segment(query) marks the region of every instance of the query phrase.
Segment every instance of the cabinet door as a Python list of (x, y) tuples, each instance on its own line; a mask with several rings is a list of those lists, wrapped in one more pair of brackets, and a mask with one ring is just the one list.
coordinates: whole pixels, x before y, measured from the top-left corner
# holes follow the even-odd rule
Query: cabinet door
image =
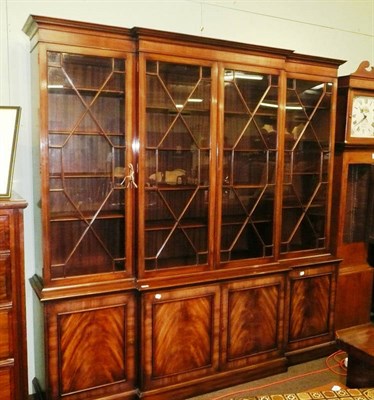
[(211, 254), (210, 247), (213, 239), (211, 223), (212, 202), (214, 187), (211, 183), (210, 166), (214, 164), (213, 140), (211, 136), (213, 107), (212, 69), (210, 65), (185, 64), (180, 61), (167, 62), (141, 58), (140, 67), (140, 93), (145, 93), (140, 99), (140, 147), (139, 170), (139, 217), (140, 223), (139, 272), (141, 276), (150, 275), (154, 270), (172, 272), (171, 267), (199, 267), (207, 268)]
[(259, 278), (254, 278), (243, 281), (233, 282), (223, 286), (222, 301), (223, 306), (222, 313), (222, 365), (226, 368), (240, 368), (283, 357), (284, 327), (285, 294), (286, 276), (280, 274)]
[(331, 189), (330, 185), (331, 177), (331, 126), (333, 94), (333, 83), (295, 78), (287, 78), (286, 116), (286, 129), (284, 157), (283, 206), (282, 217), (281, 250), (282, 254), (298, 251), (320, 251), (329, 247), (328, 236), (329, 228), (328, 224)]
[(143, 350), (142, 362), (143, 384), (142, 391), (170, 386), (182, 382), (186, 382), (212, 374), (218, 370), (219, 316), (220, 299), (218, 286), (208, 286), (204, 287), (186, 288), (171, 290), (162, 290), (158, 292), (152, 292), (142, 295), (142, 309), (144, 321), (144, 331), (141, 346)]
[(236, 260), (274, 257), (274, 196), (276, 188), (276, 164), (279, 135), (278, 126), (278, 86), (279, 76), (269, 73), (229, 69), (224, 69), (224, 111), (222, 173), (222, 199), (220, 233), (220, 259), (222, 263)]
[(132, 100), (128, 90), (131, 77), (131, 59), (119, 53), (73, 54), (69, 48), (57, 47), (46, 52), (47, 74), (47, 95), (48, 107), (47, 134), (41, 138), (43, 147), (49, 154), (42, 154), (42, 168), (47, 178), (42, 206), (49, 223), (45, 228), (49, 250), (44, 252), (48, 267), (45, 271), (47, 281), (78, 276), (96, 275), (100, 273), (131, 272), (131, 247), (129, 230), (132, 214), (130, 196), (126, 196), (126, 184), (121, 184), (127, 172), (130, 151), (128, 147), (131, 119), (127, 114)]
[(61, 399), (66, 397), (76, 400), (86, 398), (101, 398), (120, 393), (130, 393), (134, 391), (135, 368), (135, 303), (134, 294), (129, 293), (56, 302), (50, 302), (45, 305), (46, 316), (47, 342), (46, 346), (48, 363), (47, 380), (48, 398)]
[(290, 274), (290, 300), (288, 342), (287, 350), (295, 350), (327, 342), (334, 339), (333, 325), (335, 293), (336, 285), (336, 264), (317, 267), (297, 268)]
[(339, 185), (336, 191), (337, 196), (333, 199), (337, 202), (337, 209), (334, 213), (334, 232), (336, 239), (337, 255), (343, 258), (342, 264), (345, 266), (357, 265), (371, 263), (374, 265), (374, 260), (370, 261), (370, 244), (373, 240), (374, 236), (373, 220), (374, 212), (374, 188), (374, 177), (373, 152), (367, 149), (359, 151), (355, 150), (350, 151), (346, 150), (341, 154), (336, 155), (335, 171), (337, 176), (337, 184)]

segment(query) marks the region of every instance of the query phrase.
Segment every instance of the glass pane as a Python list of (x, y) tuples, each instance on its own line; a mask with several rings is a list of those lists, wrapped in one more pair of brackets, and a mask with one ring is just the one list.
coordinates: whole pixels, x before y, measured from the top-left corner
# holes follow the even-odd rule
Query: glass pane
[(201, 265), (207, 263), (208, 241), (208, 214), (210, 143), (210, 117), (211, 83), (210, 68), (198, 66), (154, 61), (147, 61), (145, 161), (145, 270), (153, 270), (179, 266)]
[(276, 76), (261, 74), (246, 71), (226, 70), (224, 74), (224, 93), (225, 97), (224, 120), (223, 183), (222, 198), (221, 261), (267, 257), (272, 256), (274, 249), (273, 239), (275, 176), (275, 167), (278, 137), (277, 132), (278, 108), (278, 80)]
[(293, 79), (287, 79), (286, 119), (285, 154), (283, 196), (282, 239), (281, 252), (304, 250), (323, 249), (326, 245), (326, 241), (327, 191), (327, 187), (330, 158), (330, 120), (332, 96), (330, 83)]
[(368, 217), (372, 215), (369, 211), (370, 199), (370, 190), (372, 183), (372, 175), (373, 167), (368, 164), (350, 164), (348, 168), (348, 175), (346, 201), (346, 213), (344, 221), (344, 232), (343, 239), (345, 243), (363, 242), (369, 237), (369, 232), (367, 232), (367, 228), (369, 228)]
[(125, 153), (124, 121), (125, 115), (125, 61), (120, 59), (77, 55), (65, 53), (49, 52), (48, 56), (49, 158), (49, 186), (51, 269), (52, 279), (78, 275), (83, 275), (124, 270), (126, 266), (125, 245), (125, 195), (124, 188), (118, 184), (124, 179)]

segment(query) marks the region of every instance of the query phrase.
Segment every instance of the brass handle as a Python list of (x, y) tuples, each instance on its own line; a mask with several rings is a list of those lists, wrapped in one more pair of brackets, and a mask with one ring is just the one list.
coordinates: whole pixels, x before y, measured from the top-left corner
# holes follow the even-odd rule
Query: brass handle
[(134, 168), (132, 164), (130, 162), (128, 165), (129, 172), (128, 175), (125, 176), (121, 183), (121, 185), (124, 185), (126, 182), (126, 188), (132, 188), (132, 187), (136, 188), (138, 187), (135, 181), (134, 176)]

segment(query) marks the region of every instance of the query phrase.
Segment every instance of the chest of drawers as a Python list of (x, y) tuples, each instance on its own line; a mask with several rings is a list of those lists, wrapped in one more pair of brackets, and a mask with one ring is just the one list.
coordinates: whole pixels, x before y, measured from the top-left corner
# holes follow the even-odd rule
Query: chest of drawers
[(25, 311), (24, 259), (23, 224), (23, 210), (26, 206), (26, 202), (20, 201), (7, 200), (0, 202), (0, 398), (6, 400), (16, 400), (26, 399), (28, 391), (27, 382), (27, 357)]

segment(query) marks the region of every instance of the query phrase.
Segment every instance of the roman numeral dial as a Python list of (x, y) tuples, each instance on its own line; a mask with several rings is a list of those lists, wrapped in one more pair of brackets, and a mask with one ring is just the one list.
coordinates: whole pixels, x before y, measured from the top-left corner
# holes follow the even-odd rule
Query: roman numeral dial
[(351, 137), (374, 137), (374, 97), (366, 96), (358, 96), (353, 99), (351, 119)]

